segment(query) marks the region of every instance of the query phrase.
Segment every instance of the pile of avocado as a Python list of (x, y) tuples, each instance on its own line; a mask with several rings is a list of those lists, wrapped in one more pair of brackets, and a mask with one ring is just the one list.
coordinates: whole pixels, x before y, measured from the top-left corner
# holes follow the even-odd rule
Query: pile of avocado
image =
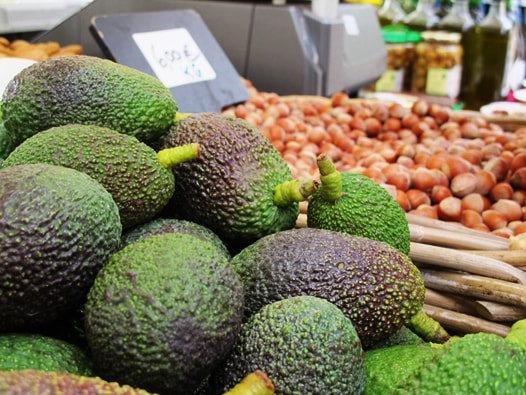
[[(172, 93), (155, 78), (112, 61), (78, 54), (41, 61), (23, 70), (5, 87), (0, 106), (0, 394), (29, 394), (36, 389), (53, 394), (223, 395), (254, 372), (263, 372), (272, 385), (255, 387), (244, 395), (443, 394), (525, 394), (526, 382), (525, 322), (516, 322), (507, 338), (482, 333), (450, 338), (436, 344), (422, 337), (413, 321), (423, 314), (425, 288), (421, 274), (408, 255), (409, 235), (398, 205), (381, 189), (358, 178), (334, 172), (320, 181), (296, 179), (277, 150), (255, 127), (240, 119), (219, 113), (179, 114)], [(300, 201), (316, 200), (310, 211), (315, 222), (306, 228), (296, 227)], [(340, 192), (327, 201), (328, 182)]]

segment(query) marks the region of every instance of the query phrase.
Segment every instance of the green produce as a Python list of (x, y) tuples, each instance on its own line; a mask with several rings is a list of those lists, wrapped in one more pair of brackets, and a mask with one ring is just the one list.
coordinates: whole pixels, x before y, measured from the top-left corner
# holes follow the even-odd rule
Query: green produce
[(398, 331), (404, 322), (423, 308), (425, 289), (423, 279), (418, 269), (406, 255), (386, 243), (357, 236), (325, 229), (307, 228), (296, 228), (266, 236), (245, 248), (233, 257), (231, 262), (244, 284), (246, 309), (247, 316), (253, 314), (265, 305), (285, 297), (303, 294), (307, 294), (324, 298), (336, 304), (354, 324), (364, 347), (368, 348)]
[(15, 147), (14, 144), (13, 140), (10, 133), (5, 127), (3, 123), (4, 122), (0, 122), (0, 164), (2, 163), (1, 161), (3, 161)]
[(318, 158), (318, 167), (320, 171), (320, 185), (309, 201), (307, 215), (307, 223), (309, 227), (334, 230), (385, 242), (398, 249), (405, 254), (409, 254), (410, 246), (410, 237), (409, 226), (403, 210), (397, 202), (386, 189), (372, 179), (358, 173), (344, 172), (338, 172), (328, 155), (322, 153)]
[(430, 345), (420, 344), (413, 345), (395, 345), (382, 348), (367, 350), (365, 353), (365, 364), (367, 373), (366, 390), (365, 394), (376, 395), (391, 395), (396, 386), (405, 379), (422, 366), (427, 364), (443, 351), (439, 348)]
[(314, 181), (293, 180), (290, 169), (276, 148), (253, 126), (241, 119), (217, 113), (200, 113), (189, 115), (177, 121), (166, 136), (162, 140), (162, 147), (167, 148), (195, 142), (201, 145), (201, 153), (198, 159), (173, 168), (177, 182), (173, 200), (173, 208), (165, 212), (167, 216), (173, 216), (175, 211), (177, 216), (198, 223), (211, 229), (228, 245), (245, 246), (263, 236), (277, 231), (294, 227), (299, 213), (298, 202), (306, 199), (316, 187)]
[(266, 373), (274, 385), (276, 394), (322, 394), (326, 395), (355, 394), (363, 394), (365, 390), (366, 373), (363, 350), (357, 333), (351, 321), (343, 315), (342, 311), (327, 300), (307, 295), (303, 295), (284, 299), (267, 305), (244, 323), (234, 348), (220, 368), (213, 373), (210, 382), (210, 395), (221, 394), (252, 371), (260, 369)]
[(105, 267), (101, 269), (89, 293), (85, 307), (85, 321), (86, 335), (96, 373), (105, 379), (129, 384), (154, 392), (169, 394), (191, 394), (229, 352), (240, 330), (243, 314), (243, 291), (242, 284), (222, 251), (213, 243), (188, 234), (180, 233), (166, 233), (151, 236), (135, 241), (114, 254)]
[(43, 162), (73, 168), (89, 175), (102, 184), (114, 199), (118, 207), (123, 229), (144, 223), (159, 213), (172, 197), (175, 186), (174, 176), (169, 167), (198, 156), (199, 148), (197, 144), (189, 144), (182, 147), (175, 147), (166, 153), (159, 154), (152, 148), (133, 137), (101, 126), (71, 124), (51, 128), (31, 136), (23, 142), (7, 157), (2, 166), (4, 167), (22, 164)]
[(385, 339), (375, 344), (371, 348), (373, 349), (394, 346), (397, 345), (423, 345), (427, 343), (418, 335), (412, 331), (404, 324), (400, 329)]
[(506, 336), (506, 340), (517, 343), (520, 346), (526, 351), (526, 318), (517, 321), (511, 326), (510, 331)]
[[(411, 394), (417, 395), (438, 394), (472, 395), (477, 394), (516, 395), (525, 394), (526, 384), (526, 352), (519, 344), (494, 334), (481, 332), (474, 334), (468, 334), (458, 338), (452, 338), (443, 345), (443, 352), (431, 361), (421, 366), (398, 385), (392, 395)], [(525, 337), (524, 328), (519, 336)]]
[(0, 372), (0, 395), (33, 395), (42, 394), (67, 395), (154, 395), (144, 390), (113, 382), (108, 382), (98, 377), (87, 377), (70, 373), (54, 372), (49, 372), (34, 370), (24, 370), (20, 371)]
[(87, 376), (93, 375), (92, 370), (91, 361), (86, 351), (71, 343), (55, 338), (35, 333), (5, 333), (0, 335), (0, 371), (19, 370), (31, 369), (52, 372), (64, 372)]
[(213, 232), (209, 229), (203, 226), (193, 222), (174, 218), (156, 218), (148, 222), (135, 227), (124, 232), (122, 237), (121, 248), (135, 241), (155, 234), (172, 233), (187, 233), (214, 244), (224, 253), (227, 258), (230, 258), (230, 252), (220, 238)]
[(260, 370), (256, 370), (248, 374), (242, 381), (235, 385), (232, 389), (222, 395), (272, 395), (276, 392), (273, 384), (266, 374)]
[(85, 55), (71, 55), (51, 58), (38, 62), (24, 69), (9, 82), (3, 94), (2, 103), (2, 111), (6, 128), (12, 133), (17, 145), (36, 133), (57, 126), (69, 124), (85, 124), (103, 126), (135, 137), (141, 141), (148, 143), (155, 141), (166, 132), (173, 123), (177, 109), (177, 105), (169, 89), (156, 78), (139, 70), (102, 58)]
[(15, 166), (0, 169), (0, 263), (0, 282), (2, 286), (0, 294), (0, 332), (13, 331), (39, 327), (78, 307), (83, 301), (97, 273), (120, 244), (122, 230), (117, 206), (111, 196), (102, 185), (86, 174), (70, 168), (40, 163)]

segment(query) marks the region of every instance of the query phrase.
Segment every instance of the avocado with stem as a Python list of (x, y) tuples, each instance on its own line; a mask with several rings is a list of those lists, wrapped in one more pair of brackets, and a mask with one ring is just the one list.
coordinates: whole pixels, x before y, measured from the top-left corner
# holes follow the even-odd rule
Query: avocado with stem
[(248, 246), (232, 257), (231, 262), (244, 284), (246, 305), (244, 314), (249, 317), (265, 305), (285, 297), (306, 294), (324, 298), (336, 304), (354, 324), (364, 347), (368, 348), (396, 332), (411, 317), (421, 310), (424, 302), (425, 288), (421, 273), (408, 256), (387, 243), (332, 230), (313, 228), (295, 228), (265, 236)]
[(49, 128), (28, 138), (12, 151), (1, 166), (6, 167), (27, 163), (46, 163), (68, 167), (86, 173), (102, 184), (114, 199), (118, 207), (123, 229), (127, 229), (148, 221), (158, 214), (171, 199), (175, 188), (175, 180), (171, 168), (182, 162), (194, 159), (199, 156), (199, 145), (192, 143), (157, 152), (152, 148), (136, 138), (105, 127), (90, 125), (71, 124)]
[(329, 229), (386, 242), (407, 255), (410, 249), (410, 240), (409, 225), (402, 208), (386, 189), (372, 179), (358, 173), (344, 172), (338, 171), (328, 154), (323, 153), (318, 156), (317, 162), (320, 173), (320, 184), (318, 189), (310, 198), (307, 210), (307, 225), (311, 227)]
[(196, 113), (180, 118), (173, 126), (168, 134), (162, 138), (161, 147), (167, 148), (195, 142), (201, 145), (201, 155), (195, 160), (183, 163), (172, 169), (177, 180), (175, 191), (172, 201), (163, 212), (165, 216), (176, 216), (204, 225), (213, 231), (229, 246), (245, 246), (265, 235), (294, 227), (299, 213), (299, 202), (307, 199), (317, 189), (317, 183), (313, 180), (293, 179), (290, 168), (278, 151), (265, 136), (251, 124), (239, 118), (218, 113)]

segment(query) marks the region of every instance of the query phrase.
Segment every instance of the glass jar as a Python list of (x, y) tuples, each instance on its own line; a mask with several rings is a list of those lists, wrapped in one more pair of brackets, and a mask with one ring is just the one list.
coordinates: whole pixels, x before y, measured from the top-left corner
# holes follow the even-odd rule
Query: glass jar
[(435, 96), (445, 96), (451, 98), (457, 98), (460, 92), (462, 69), (463, 49), (460, 43), (461, 37), (461, 33), (441, 31), (426, 31), (421, 33), (422, 41), (416, 45), (416, 55), (412, 71), (412, 75), (411, 92), (420, 93)]
[(420, 40), (420, 33), (410, 30), (404, 26), (399, 25), (397, 26), (387, 26), (382, 29), (382, 34), (386, 44), (387, 54), (387, 65), (386, 70), (378, 80), (373, 85), (372, 90), (386, 92), (398, 92), (407, 91), (410, 89), (412, 65), (414, 61), (416, 51), (415, 46)]

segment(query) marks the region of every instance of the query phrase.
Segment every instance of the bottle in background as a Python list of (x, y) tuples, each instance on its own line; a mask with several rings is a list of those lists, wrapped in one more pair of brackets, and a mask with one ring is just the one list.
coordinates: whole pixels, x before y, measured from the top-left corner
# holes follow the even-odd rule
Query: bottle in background
[(505, 0), (493, 0), (486, 16), (480, 21), (467, 30), (464, 34), (464, 44), (465, 52), (464, 57), (460, 98), (465, 109), (478, 110), (482, 106), (491, 102), (503, 100), (508, 94), (508, 77), (517, 49), (519, 31), (513, 21), (508, 14)]
[(381, 27), (385, 26), (394, 25), (401, 23), (406, 16), (406, 14), (401, 5), (399, 0), (384, 0), (381, 6), (378, 10), (377, 13)]
[(440, 19), (436, 13), (434, 2), (434, 0), (418, 0), (415, 10), (411, 12), (404, 18), (403, 23), (412, 30), (419, 31), (431, 30), (437, 25)]
[(449, 11), (440, 21), (437, 26), (437, 30), (444, 30), (446, 31), (462, 33), (466, 31), (474, 25), (475, 21), (470, 12), (469, 5), (469, 0), (453, 0), (452, 6)]

